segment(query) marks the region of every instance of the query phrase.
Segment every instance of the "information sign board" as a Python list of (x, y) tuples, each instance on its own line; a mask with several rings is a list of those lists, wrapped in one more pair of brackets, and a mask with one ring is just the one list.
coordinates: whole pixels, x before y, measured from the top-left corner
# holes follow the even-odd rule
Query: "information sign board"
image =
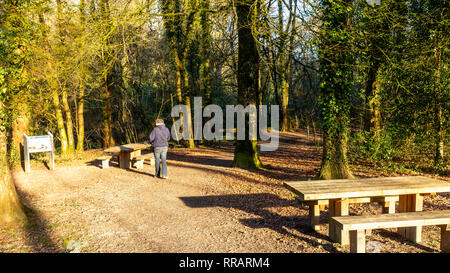
[(30, 153), (45, 152), (49, 152), (50, 158), (50, 169), (54, 171), (54, 153), (53, 136), (49, 131), (47, 135), (37, 136), (28, 136), (24, 133), (24, 158), (25, 172), (30, 172)]

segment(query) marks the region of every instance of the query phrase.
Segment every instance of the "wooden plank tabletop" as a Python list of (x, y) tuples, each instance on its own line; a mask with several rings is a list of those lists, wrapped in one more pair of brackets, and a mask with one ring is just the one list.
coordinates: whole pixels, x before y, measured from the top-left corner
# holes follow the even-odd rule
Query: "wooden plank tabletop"
[(133, 151), (145, 149), (152, 146), (150, 144), (132, 143), (128, 144), (126, 144), (118, 146), (114, 146), (106, 149), (104, 151), (108, 153), (117, 153), (121, 151), (127, 151), (131, 152)]
[(450, 192), (450, 183), (421, 176), (407, 176), (403, 177), (388, 177), (360, 179), (319, 180), (305, 181), (297, 181), (285, 182), (284, 186), (291, 191), (299, 196), (304, 200), (316, 200), (327, 199), (350, 198), (360, 197), (383, 196), (396, 195), (415, 194), (445, 192)]

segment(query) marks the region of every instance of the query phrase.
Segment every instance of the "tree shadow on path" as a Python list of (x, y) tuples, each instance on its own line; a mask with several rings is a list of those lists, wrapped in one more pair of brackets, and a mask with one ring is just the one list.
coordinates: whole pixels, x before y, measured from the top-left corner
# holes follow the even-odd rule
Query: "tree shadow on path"
[[(283, 199), (276, 195), (267, 193), (260, 193), (256, 194), (236, 194), (224, 195), (202, 196), (198, 196), (178, 197), (183, 201), (186, 206), (193, 208), (199, 208), (220, 207), (237, 209), (247, 213), (256, 215), (257, 218), (238, 219), (242, 224), (253, 229), (266, 228), (273, 230), (283, 235), (290, 236), (307, 243), (315, 247), (322, 245), (331, 252), (339, 252), (332, 244), (328, 237), (316, 232), (312, 230), (308, 224), (308, 216), (283, 216), (268, 210), (267, 208), (280, 207), (287, 207), (291, 206), (298, 207), (298, 203), (294, 200)], [(293, 229), (298, 231), (303, 234), (311, 236), (324, 241), (325, 243), (321, 243), (317, 240), (312, 239), (292, 233), (287, 229)]]
[(27, 218), (27, 222), (24, 226), (25, 238), (33, 250), (33, 252), (49, 252), (53, 253), (58, 252), (66, 252), (62, 245), (55, 242), (51, 235), (51, 230), (50, 223), (47, 221), (39, 210), (33, 207), (31, 203), (32, 196), (29, 194), (16, 187), (17, 192)]
[[(248, 172), (274, 179), (285, 180), (305, 180), (314, 178), (320, 165), (321, 152), (311, 148), (310, 142), (303, 134), (290, 134), (282, 133), (279, 138), (280, 144), (276, 151), (266, 152), (259, 152), (260, 157), (263, 165), (261, 169), (251, 169), (245, 170)], [(228, 141), (213, 149), (206, 147), (201, 147), (194, 149), (170, 149), (168, 155), (168, 160), (181, 162), (199, 166), (204, 166), (204, 170), (212, 166), (216, 170), (223, 169), (226, 173), (232, 166), (234, 155), (234, 142)]]

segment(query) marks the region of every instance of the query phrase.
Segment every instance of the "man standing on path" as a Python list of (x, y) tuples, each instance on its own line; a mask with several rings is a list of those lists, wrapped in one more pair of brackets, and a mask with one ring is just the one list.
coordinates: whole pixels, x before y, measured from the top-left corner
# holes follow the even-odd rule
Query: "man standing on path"
[[(155, 164), (155, 177), (166, 179), (168, 178), (167, 171), (167, 165), (166, 160), (168, 148), (168, 142), (170, 139), (170, 133), (167, 127), (164, 125), (164, 121), (161, 119), (156, 119), (156, 127), (152, 131), (149, 138), (150, 142), (153, 143), (154, 150)], [(162, 176), (160, 175), (162, 170)], [(160, 165), (161, 162), (161, 167)]]

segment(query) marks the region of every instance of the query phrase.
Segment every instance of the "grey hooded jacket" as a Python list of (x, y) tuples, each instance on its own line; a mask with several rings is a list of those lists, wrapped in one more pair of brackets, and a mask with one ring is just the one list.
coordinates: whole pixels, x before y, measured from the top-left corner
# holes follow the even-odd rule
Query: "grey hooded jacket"
[(152, 131), (149, 138), (150, 142), (153, 143), (153, 147), (166, 147), (168, 146), (168, 142), (170, 139), (170, 133), (167, 127), (166, 128), (164, 124), (160, 125), (157, 125)]

